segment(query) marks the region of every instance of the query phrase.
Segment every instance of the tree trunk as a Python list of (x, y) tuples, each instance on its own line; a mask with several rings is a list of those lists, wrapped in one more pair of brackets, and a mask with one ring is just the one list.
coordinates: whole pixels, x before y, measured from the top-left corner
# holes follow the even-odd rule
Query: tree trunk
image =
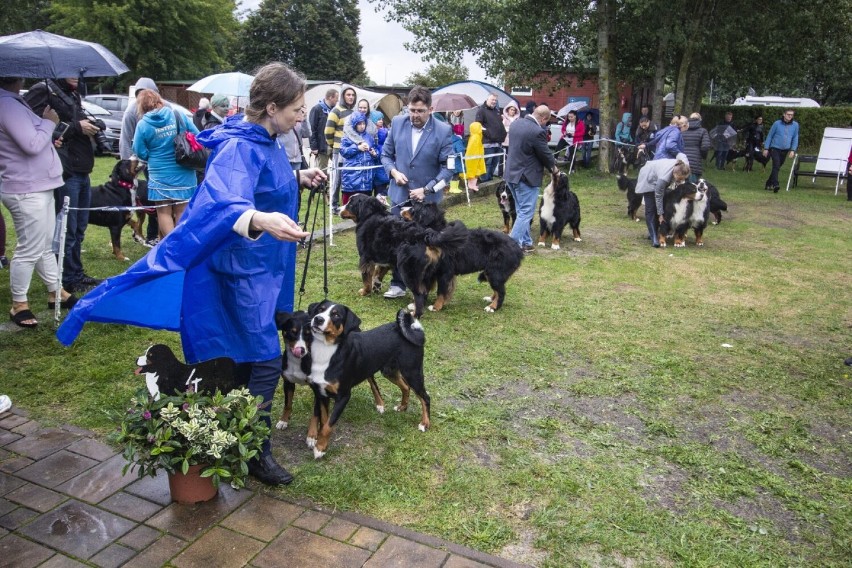
[(666, 58), (669, 41), (669, 32), (666, 28), (659, 38), (655, 66), (653, 85), (652, 106), (652, 116), (655, 122), (661, 127), (665, 126), (663, 121), (664, 115), (664, 109), (663, 92), (665, 83), (666, 67)]
[[(599, 0), (597, 4), (598, 36), (598, 56), (600, 99), (600, 119), (599, 130), (601, 138), (612, 139), (612, 125), (617, 114), (616, 69), (616, 62), (615, 51), (616, 43), (613, 39), (616, 11), (616, 0)], [(609, 143), (600, 143), (599, 148), (599, 170), (604, 173), (610, 173), (610, 154), (611, 148)]]

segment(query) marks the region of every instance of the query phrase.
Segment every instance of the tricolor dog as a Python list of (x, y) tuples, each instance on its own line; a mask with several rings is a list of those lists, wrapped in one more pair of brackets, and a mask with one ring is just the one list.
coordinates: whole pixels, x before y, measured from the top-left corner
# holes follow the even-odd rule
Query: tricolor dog
[(686, 247), (686, 233), (691, 227), (694, 231), (696, 246), (703, 246), (703, 232), (707, 224), (710, 210), (708, 197), (694, 184), (690, 182), (686, 182), (676, 185), (673, 189), (666, 192), (664, 196), (664, 220), (660, 228), (660, 247), (666, 247), (665, 235), (674, 233), (674, 247)]
[(539, 247), (544, 247), (548, 238), (552, 239), (551, 246), (552, 250), (559, 250), (562, 233), (566, 226), (571, 226), (574, 241), (581, 241), (580, 224), (581, 218), (579, 201), (575, 193), (570, 190), (567, 173), (559, 172), (545, 188), (542, 197), (542, 201), (539, 209), (540, 225)]
[[(395, 321), (367, 331), (359, 331), (361, 320), (346, 306), (326, 300), (310, 306), (308, 312), (311, 317), (311, 330), (314, 336), (310, 379), (316, 398), (309, 434), (308, 445), (313, 448), (315, 458), (323, 457), (328, 448), (333, 429), (349, 401), (353, 388), (379, 371), (402, 390), (402, 400), (395, 410), (406, 411), (408, 404), (409, 390), (413, 389), (421, 403), (420, 431), (426, 431), (430, 425), (430, 398), (425, 389), (423, 368), (424, 358), (425, 334), (419, 322), (405, 309), (399, 309)], [(329, 414), (329, 401), (335, 399), (333, 410)]]

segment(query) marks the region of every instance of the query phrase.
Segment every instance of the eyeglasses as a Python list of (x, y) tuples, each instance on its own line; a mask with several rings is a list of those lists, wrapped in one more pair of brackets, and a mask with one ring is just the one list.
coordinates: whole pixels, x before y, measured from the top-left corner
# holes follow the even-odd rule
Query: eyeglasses
[(791, 119), (794, 115), (794, 113), (785, 113), (784, 116), (789, 117), (791, 117)]
[(421, 115), (429, 112), (429, 108), (413, 108), (409, 107), (407, 111), (411, 114)]

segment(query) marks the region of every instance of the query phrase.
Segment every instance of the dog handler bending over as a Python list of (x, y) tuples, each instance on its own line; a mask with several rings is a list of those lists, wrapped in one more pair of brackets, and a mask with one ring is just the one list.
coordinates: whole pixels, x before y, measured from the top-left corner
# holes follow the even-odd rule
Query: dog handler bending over
[[(246, 114), (229, 118), (221, 127), (201, 132), (197, 140), (213, 150), (203, 180), (190, 202), (178, 226), (155, 249), (124, 273), (108, 280), (87, 295), (69, 315), (56, 334), (65, 345), (72, 343), (87, 320), (114, 322), (179, 331), (188, 364), (225, 356), (250, 367), (249, 391), (271, 401), (281, 373), (281, 348), (274, 319), (275, 311), (292, 311), (294, 294), (296, 242), (309, 235), (296, 224), (298, 185), (285, 153), (278, 143), (278, 136), (290, 131), (304, 116), (305, 79), (282, 63), (269, 63), (258, 72), (252, 84)], [(268, 439), (259, 459), (250, 462), (249, 472), (263, 483), (274, 485), (291, 483), (293, 477), (273, 459)], [(299, 171), (299, 182), (306, 187), (317, 187), (327, 176), (317, 168)]]

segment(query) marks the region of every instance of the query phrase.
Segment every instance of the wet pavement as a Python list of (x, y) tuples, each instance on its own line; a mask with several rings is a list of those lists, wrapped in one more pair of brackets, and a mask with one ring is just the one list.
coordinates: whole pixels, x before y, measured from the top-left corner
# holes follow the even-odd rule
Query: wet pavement
[(48, 428), (29, 418), (26, 411), (15, 407), (0, 416), (0, 566), (57, 568), (90, 566), (146, 568), (167, 565), (179, 567), (280, 567), (451, 568), (522, 567), (518, 563), (485, 554), (472, 549), (354, 513), (327, 510), (304, 501), (294, 501), (264, 492), (265, 488), (252, 481), (247, 489), (236, 491), (223, 483), (216, 498), (202, 504), (184, 505), (171, 502), (166, 475), (139, 479), (135, 473), (121, 474), (125, 459), (93, 433), (71, 426)]

